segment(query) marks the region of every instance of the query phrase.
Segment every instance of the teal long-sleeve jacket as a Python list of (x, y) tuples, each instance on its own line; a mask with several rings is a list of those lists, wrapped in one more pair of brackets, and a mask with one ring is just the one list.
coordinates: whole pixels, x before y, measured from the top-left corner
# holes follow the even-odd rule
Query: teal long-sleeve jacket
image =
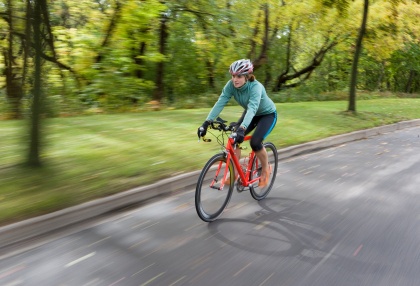
[(243, 107), (247, 111), (241, 125), (245, 128), (247, 128), (253, 117), (272, 113), (276, 111), (276, 107), (272, 100), (268, 96), (264, 87), (261, 83), (256, 80), (252, 81), (247, 81), (241, 88), (235, 88), (231, 79), (229, 80), (223, 89), (219, 98), (208, 115), (207, 120), (215, 120), (222, 111), (225, 106), (233, 96), (237, 103)]

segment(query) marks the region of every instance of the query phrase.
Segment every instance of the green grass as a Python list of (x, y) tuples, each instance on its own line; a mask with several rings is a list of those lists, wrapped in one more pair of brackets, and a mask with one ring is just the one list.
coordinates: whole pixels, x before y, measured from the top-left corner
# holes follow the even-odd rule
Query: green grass
[[(33, 169), (24, 166), (27, 144), (27, 121), (0, 121), (0, 225), (53, 211), (150, 183), (160, 179), (195, 170), (201, 169), (209, 157), (220, 149), (216, 143), (197, 143), (196, 130), (206, 117), (210, 109), (194, 109), (110, 115), (96, 115), (79, 117), (59, 118), (44, 120), (42, 159), (43, 168)], [(416, 118), (420, 118), (420, 99), (397, 99), (393, 98), (357, 101), (358, 114), (344, 112), (348, 104), (344, 101), (288, 103), (278, 104), (279, 120), (275, 129), (269, 137), (269, 141), (281, 148), (330, 136)], [(235, 120), (242, 114), (239, 107), (226, 107), (221, 116), (230, 122)]]

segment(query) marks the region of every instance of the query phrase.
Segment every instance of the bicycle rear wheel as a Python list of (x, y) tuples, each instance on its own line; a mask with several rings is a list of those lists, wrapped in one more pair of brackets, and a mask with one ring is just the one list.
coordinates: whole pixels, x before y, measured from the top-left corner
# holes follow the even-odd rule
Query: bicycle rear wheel
[[(250, 190), (252, 197), (256, 200), (261, 200), (265, 198), (271, 190), (275, 180), (277, 172), (278, 162), (278, 155), (276, 147), (272, 143), (268, 142), (263, 144), (267, 152), (269, 165), (271, 166), (271, 171), (270, 175), (269, 182), (266, 187), (262, 188), (255, 186), (250, 186)], [(261, 169), (262, 171), (261, 165), (257, 157), (255, 156), (252, 164), (250, 176), (250, 180), (261, 176)]]
[(204, 221), (209, 222), (216, 220), (220, 216), (230, 200), (234, 186), (234, 171), (232, 162), (229, 165), (229, 170), (228, 177), (222, 189), (220, 189), (222, 179), (224, 175), (226, 167), (226, 158), (224, 154), (218, 154), (214, 156), (207, 162), (200, 175), (196, 186), (195, 201), (195, 205), (198, 216)]

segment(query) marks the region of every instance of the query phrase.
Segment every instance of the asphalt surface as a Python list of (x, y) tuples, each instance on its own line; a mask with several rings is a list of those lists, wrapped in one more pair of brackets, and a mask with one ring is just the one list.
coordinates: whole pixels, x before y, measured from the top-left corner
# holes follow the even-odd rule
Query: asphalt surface
[(420, 125), (298, 156), (280, 161), (275, 187), (264, 201), (257, 202), (247, 193), (234, 193), (228, 208), (218, 221), (209, 224), (202, 222), (195, 213), (193, 187), (141, 205), (61, 229), (15, 246), (0, 255), (0, 285), (260, 285), (351, 285), (418, 286), (420, 278)]

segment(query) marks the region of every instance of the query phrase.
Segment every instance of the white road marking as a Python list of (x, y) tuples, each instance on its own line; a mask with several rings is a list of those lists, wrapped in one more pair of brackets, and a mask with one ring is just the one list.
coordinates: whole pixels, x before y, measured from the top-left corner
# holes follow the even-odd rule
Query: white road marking
[(89, 254), (84, 256), (69, 263), (65, 265), (65, 268), (71, 267), (72, 266), (89, 258), (95, 255), (97, 253), (95, 252), (91, 252), (93, 253), (89, 253)]

